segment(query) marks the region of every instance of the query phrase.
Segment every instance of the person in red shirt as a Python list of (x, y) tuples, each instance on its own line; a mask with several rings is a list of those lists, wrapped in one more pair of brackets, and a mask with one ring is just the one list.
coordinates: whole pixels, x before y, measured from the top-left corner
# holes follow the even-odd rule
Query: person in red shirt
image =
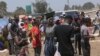
[(28, 21), (26, 19), (23, 27), (26, 29), (24, 30), (28, 30)]
[(41, 50), (41, 34), (39, 29), (39, 25), (37, 21), (34, 21), (33, 25), (32, 23), (33, 26), (30, 32), (31, 32), (31, 40), (33, 47), (35, 51), (35, 56), (40, 56)]

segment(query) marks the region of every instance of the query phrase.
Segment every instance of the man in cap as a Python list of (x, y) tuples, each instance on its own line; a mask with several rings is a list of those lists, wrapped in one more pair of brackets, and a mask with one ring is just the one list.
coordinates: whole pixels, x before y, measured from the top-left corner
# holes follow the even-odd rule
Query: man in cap
[(60, 18), (61, 22), (60, 20), (61, 24), (64, 24), (65, 22), (66, 17), (67, 18), (69, 22), (70, 26), (71, 24), (73, 19), (71, 15), (61, 15)]
[(74, 50), (72, 45), (71, 38), (73, 34), (74, 28), (68, 24), (70, 24), (70, 22), (71, 16), (66, 16), (64, 17), (63, 18), (63, 24), (55, 27), (54, 32), (55, 37), (57, 37), (57, 42), (59, 42), (58, 49), (59, 53), (60, 51), (61, 56), (74, 56)]

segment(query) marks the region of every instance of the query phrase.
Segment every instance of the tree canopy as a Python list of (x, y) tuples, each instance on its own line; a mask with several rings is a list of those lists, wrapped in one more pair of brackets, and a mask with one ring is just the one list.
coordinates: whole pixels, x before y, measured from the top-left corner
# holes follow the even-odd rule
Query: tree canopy
[(24, 10), (22, 7), (17, 7), (17, 8), (14, 13), (14, 15), (19, 15), (26, 14), (25, 8)]
[(100, 4), (97, 4), (97, 5), (100, 10)]
[(67, 5), (65, 4), (64, 10), (66, 10), (70, 9), (69, 5)]
[(82, 8), (82, 6), (78, 5), (80, 6), (76, 5), (74, 5), (70, 8), (72, 9), (76, 9), (81, 10)]
[(7, 6), (6, 2), (2, 1), (0, 3), (0, 15), (4, 16), (5, 15), (7, 14)]
[(53, 10), (50, 6), (47, 11), (48, 12), (52, 12)]
[(48, 8), (47, 6), (48, 6), (47, 2), (43, 0), (44, 1), (38, 1), (35, 3), (33, 3), (34, 12), (37, 13), (46, 13)]
[(83, 9), (86, 10), (94, 8), (95, 6), (93, 3), (89, 2), (88, 2), (83, 5)]

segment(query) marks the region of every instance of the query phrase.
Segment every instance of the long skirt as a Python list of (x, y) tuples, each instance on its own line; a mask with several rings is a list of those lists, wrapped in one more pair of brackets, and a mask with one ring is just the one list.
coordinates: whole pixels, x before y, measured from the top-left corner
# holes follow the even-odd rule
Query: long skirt
[(44, 51), (45, 55), (46, 56), (54, 56), (56, 49), (54, 39), (53, 37), (47, 37), (45, 43)]

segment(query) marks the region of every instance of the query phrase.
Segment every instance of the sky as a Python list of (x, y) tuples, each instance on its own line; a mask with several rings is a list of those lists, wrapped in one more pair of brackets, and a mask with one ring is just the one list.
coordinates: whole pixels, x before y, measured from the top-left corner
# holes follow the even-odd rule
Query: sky
[[(7, 4), (7, 11), (12, 12), (16, 10), (16, 7), (21, 7), (25, 8), (26, 5), (32, 5), (32, 2), (35, 2), (35, 0), (0, 0), (1, 1), (5, 1)], [(50, 7), (55, 11), (62, 11), (64, 9), (64, 5), (67, 4), (68, 4), (67, 0), (46, 0), (48, 3), (49, 7)], [(100, 0), (69, 0), (69, 3), (70, 6), (75, 5), (82, 5), (86, 2), (91, 2), (95, 4), (97, 4), (97, 3), (100, 4), (99, 1), (100, 3)]]

